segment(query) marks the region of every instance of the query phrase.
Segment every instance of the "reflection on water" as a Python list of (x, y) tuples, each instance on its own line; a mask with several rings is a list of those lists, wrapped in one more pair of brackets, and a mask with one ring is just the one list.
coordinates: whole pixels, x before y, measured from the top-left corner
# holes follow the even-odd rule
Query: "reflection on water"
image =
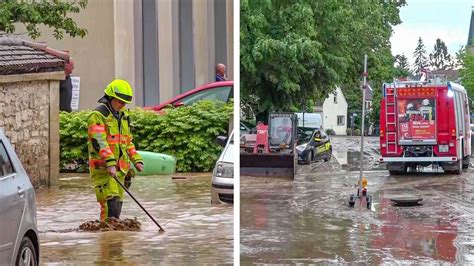
[[(365, 208), (347, 208), (347, 197), (355, 191), (353, 186), (357, 181), (358, 173), (340, 171), (329, 173), (300, 173), (293, 182), (287, 182), (241, 177), (241, 263), (313, 263), (318, 262), (331, 263), (360, 262), (372, 264), (389, 263), (439, 263), (448, 262), (466, 264), (474, 263), (474, 228), (472, 221), (474, 216), (474, 187), (470, 177), (474, 173), (465, 173), (460, 176), (433, 173), (391, 177), (386, 173), (374, 172), (366, 174), (369, 181), (369, 192), (373, 197), (375, 211), (370, 211)], [(410, 194), (423, 197), (423, 205), (409, 208), (394, 206), (389, 199), (391, 195)]]
[(171, 264), (208, 263), (233, 263), (233, 209), (231, 205), (210, 205), (210, 175), (202, 175), (191, 177), (184, 180), (173, 180), (168, 176), (136, 177), (131, 188), (132, 193), (155, 218), (166, 231), (164, 234), (159, 234), (156, 226), (129, 197), (126, 197), (121, 218), (130, 218), (137, 217), (142, 224), (142, 230), (138, 232), (108, 232), (90, 233), (73, 231), (81, 224), (86, 221), (98, 219), (99, 206), (97, 202), (88, 176), (75, 177), (70, 175), (61, 179), (59, 188), (37, 190), (38, 226), (41, 243), (41, 263), (104, 264), (117, 262), (135, 265), (163, 263)]

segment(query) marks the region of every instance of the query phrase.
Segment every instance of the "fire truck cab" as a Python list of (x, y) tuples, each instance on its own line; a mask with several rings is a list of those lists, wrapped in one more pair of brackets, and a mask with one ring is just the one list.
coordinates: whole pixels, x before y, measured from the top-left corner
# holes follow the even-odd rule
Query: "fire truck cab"
[(416, 171), (429, 165), (438, 165), (447, 173), (459, 174), (469, 167), (469, 160), (471, 153), (471, 139), (469, 101), (465, 88), (460, 85), (437, 78), (426, 81), (414, 81), (396, 82), (383, 85), (383, 94), (380, 107), (380, 146), (381, 156), (380, 161), (384, 163), (391, 174), (402, 174), (408, 171)]

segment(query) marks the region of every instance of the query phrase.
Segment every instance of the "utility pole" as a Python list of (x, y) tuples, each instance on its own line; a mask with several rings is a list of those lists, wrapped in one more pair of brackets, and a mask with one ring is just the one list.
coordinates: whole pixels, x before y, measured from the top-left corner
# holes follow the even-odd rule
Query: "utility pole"
[(364, 58), (364, 69), (363, 76), (362, 97), (362, 115), (361, 120), (362, 118), (361, 139), (360, 164), (360, 172), (359, 187), (359, 191), (362, 191), (363, 168), (364, 145), (365, 113), (365, 100), (366, 96), (367, 80), (367, 74), (368, 76), (367, 69), (367, 56), (365, 53)]

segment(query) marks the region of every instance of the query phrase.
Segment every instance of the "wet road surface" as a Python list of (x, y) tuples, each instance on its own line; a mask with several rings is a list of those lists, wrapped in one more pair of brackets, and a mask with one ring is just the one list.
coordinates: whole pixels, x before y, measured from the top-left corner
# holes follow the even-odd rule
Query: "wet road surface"
[[(300, 165), (294, 181), (270, 178), (241, 177), (241, 263), (335, 263), (360, 262), (373, 264), (388, 263), (443, 263), (474, 264), (474, 181), (472, 168), (461, 175), (447, 175), (441, 172), (416, 173), (403, 176), (390, 176), (373, 158), (377, 157), (377, 139), (371, 137), (367, 140), (364, 164), (369, 185), (369, 194), (373, 196), (373, 210), (368, 210), (363, 202), (357, 201), (355, 208), (349, 208), (347, 202), (348, 196), (356, 192), (354, 186), (359, 178), (358, 163), (360, 153), (355, 152), (357, 158), (352, 158), (351, 152), (358, 151), (358, 140), (338, 137), (332, 139), (335, 152), (350, 151), (346, 163), (341, 166), (334, 158), (328, 163), (319, 162), (308, 165)], [(422, 205), (413, 207), (401, 207), (393, 205), (389, 198), (400, 195), (419, 196), (423, 198)]]
[(59, 188), (36, 190), (38, 217), (38, 229), (40, 233), (41, 265), (68, 264), (81, 265), (117, 263), (127, 265), (176, 264), (233, 263), (233, 205), (210, 205), (210, 174), (198, 174), (183, 180), (172, 180), (170, 176), (135, 177), (130, 191), (154, 217), (167, 232), (159, 234), (156, 226), (128, 196), (125, 200), (121, 218), (137, 218), (142, 224), (140, 232), (74, 232), (82, 222), (99, 219), (99, 206), (95, 199), (89, 176), (69, 174), (61, 178)]

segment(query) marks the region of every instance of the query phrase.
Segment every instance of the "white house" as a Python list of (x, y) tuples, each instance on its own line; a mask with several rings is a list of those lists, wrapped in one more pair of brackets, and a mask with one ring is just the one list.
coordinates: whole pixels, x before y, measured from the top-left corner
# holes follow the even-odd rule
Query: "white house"
[(328, 96), (325, 100), (322, 107), (322, 115), (323, 119), (322, 124), (325, 130), (329, 129), (333, 129), (337, 135), (346, 135), (347, 123), (347, 116), (348, 104), (340, 87), (336, 87), (336, 90)]

